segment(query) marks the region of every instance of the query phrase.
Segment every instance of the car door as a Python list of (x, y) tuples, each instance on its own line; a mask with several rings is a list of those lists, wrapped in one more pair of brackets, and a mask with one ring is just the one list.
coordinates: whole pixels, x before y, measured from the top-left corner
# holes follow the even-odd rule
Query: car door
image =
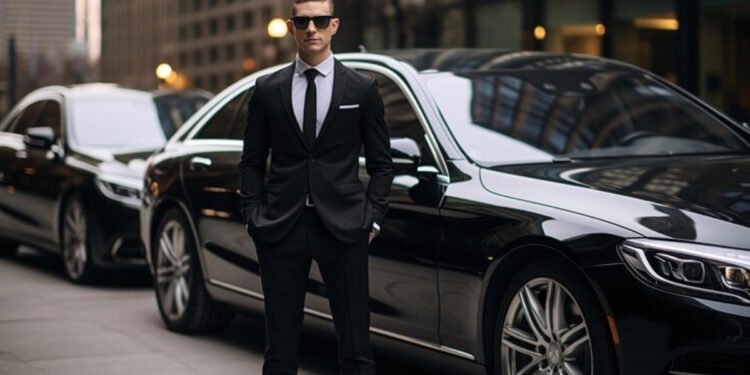
[(4, 234), (16, 236), (24, 232), (26, 224), (30, 220), (24, 220), (23, 214), (18, 211), (19, 206), (15, 203), (17, 182), (19, 170), (17, 160), (19, 154), (23, 157), (25, 150), (22, 135), (13, 133), (13, 129), (22, 118), (24, 122), (35, 122), (44, 105), (40, 104), (26, 110), (20, 109), (13, 113), (4, 121), (0, 134), (0, 229)]
[[(416, 104), (403, 81), (386, 69), (363, 65), (356, 70), (377, 79), (384, 104), (386, 124), (391, 138), (406, 138), (414, 140), (420, 147), (422, 158), (419, 168), (422, 172), (407, 174), (396, 174), (391, 188), (390, 209), (382, 226), (380, 236), (371, 244), (369, 262), (371, 325), (374, 331), (387, 336), (399, 335), (432, 346), (439, 342), (438, 331), (439, 304), (437, 287), (436, 258), (436, 247), (440, 224), (437, 173), (438, 169), (435, 157), (428, 143), (424, 126), (415, 108)], [(307, 305), (313, 310), (329, 313), (328, 302), (323, 295), (308, 294)], [(322, 278), (317, 267), (313, 267), (310, 277), (312, 284), (322, 286)], [(360, 165), (360, 178), (366, 186), (369, 180), (362, 155)]]
[(14, 234), (35, 242), (42, 241), (48, 243), (55, 242), (54, 215), (49, 214), (54, 211), (61, 184), (64, 166), (51, 150), (27, 146), (23, 141), (25, 132), (31, 127), (51, 127), (58, 139), (58, 144), (53, 146), (59, 150), (61, 146), (60, 139), (62, 118), (60, 101), (50, 98), (37, 100), (25, 107), (17, 122), (3, 136), (3, 140), (0, 144), (0, 157), (10, 162), (3, 164), (2, 168), (4, 191), (0, 197), (0, 205), (7, 224)]
[(245, 86), (234, 91), (207, 113), (188, 137), (184, 144), (187, 151), (182, 158), (181, 167), (183, 180), (201, 243), (201, 255), (208, 282), (218, 286), (238, 290), (258, 296), (261, 290), (257, 257), (254, 244), (246, 232), (240, 210), (238, 164), (241, 157), (250, 86)]

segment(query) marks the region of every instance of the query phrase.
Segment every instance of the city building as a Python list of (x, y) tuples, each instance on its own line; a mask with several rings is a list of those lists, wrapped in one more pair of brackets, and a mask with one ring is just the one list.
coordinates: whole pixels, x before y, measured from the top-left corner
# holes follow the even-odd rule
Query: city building
[[(15, 101), (30, 91), (43, 85), (84, 82), (95, 77), (96, 49), (91, 47), (97, 36), (95, 30), (96, 17), (90, 17), (96, 9), (95, 5), (89, 6), (92, 0), (0, 0), (0, 73), (0, 114), (7, 112), (9, 104), (8, 92), (10, 79), (9, 74), (9, 43), (11, 36), (15, 41), (16, 68), (15, 83)], [(94, 28), (88, 27), (93, 23)]]
[[(288, 6), (285, 2), (276, 0), (165, 0), (156, 2), (151, 0), (102, 0), (102, 79), (142, 89), (154, 89), (161, 83), (176, 88), (201, 88), (216, 92), (234, 82), (246, 74), (289, 57), (293, 50), (293, 40), (274, 40), (268, 36), (267, 27), (270, 20), (277, 17), (288, 18)], [(156, 67), (163, 63), (169, 63), (175, 74), (162, 83), (155, 73)]]

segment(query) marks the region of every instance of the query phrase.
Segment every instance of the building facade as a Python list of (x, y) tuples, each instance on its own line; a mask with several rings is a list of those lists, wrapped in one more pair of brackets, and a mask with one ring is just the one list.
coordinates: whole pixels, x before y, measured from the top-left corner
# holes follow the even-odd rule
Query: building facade
[(9, 76), (9, 41), (11, 37), (15, 40), (16, 69), (15, 80), (15, 94), (17, 100), (30, 91), (43, 85), (83, 82), (91, 79), (94, 75), (87, 42), (88, 33), (80, 33), (78, 29), (87, 26), (86, 20), (78, 20), (77, 14), (84, 14), (86, 10), (79, 9), (82, 0), (0, 0), (0, 73), (0, 113), (5, 113), (14, 100), (7, 98), (11, 80)]
[[(103, 0), (102, 7), (102, 79), (142, 89), (152, 89), (164, 83), (177, 88), (200, 88), (215, 92), (219, 91), (248, 73), (286, 58), (293, 52), (292, 40), (272, 40), (267, 33), (267, 23), (275, 17), (288, 18), (288, 5), (282, 0)], [(169, 64), (175, 73), (174, 78), (162, 83), (155, 73), (156, 67), (163, 63)]]

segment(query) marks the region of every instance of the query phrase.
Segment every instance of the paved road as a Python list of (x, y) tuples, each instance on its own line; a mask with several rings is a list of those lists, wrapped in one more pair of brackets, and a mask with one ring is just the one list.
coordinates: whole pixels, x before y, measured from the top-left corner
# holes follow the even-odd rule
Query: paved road
[[(0, 375), (37, 374), (71, 375), (132, 374), (150, 375), (193, 374), (260, 374), (264, 337), (261, 315), (242, 315), (222, 334), (199, 336), (183, 336), (167, 331), (160, 320), (148, 276), (144, 274), (115, 274), (102, 286), (78, 286), (65, 281), (61, 263), (57, 257), (38, 253), (23, 247), (16, 256), (0, 256)], [(312, 327), (308, 327), (302, 339), (301, 374), (336, 374), (335, 339), (328, 329)], [(422, 365), (418, 368), (408, 366), (403, 359), (376, 352), (380, 374), (439, 374), (426, 370)]]

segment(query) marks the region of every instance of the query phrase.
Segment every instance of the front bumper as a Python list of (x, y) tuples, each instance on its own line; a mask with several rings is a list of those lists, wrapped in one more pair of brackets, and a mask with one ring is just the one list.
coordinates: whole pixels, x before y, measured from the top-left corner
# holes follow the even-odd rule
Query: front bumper
[(91, 212), (91, 222), (95, 224), (99, 238), (91, 238), (94, 244), (92, 254), (94, 264), (101, 268), (143, 268), (146, 264), (144, 250), (140, 238), (139, 214), (138, 210), (132, 208), (111, 200), (97, 193)]
[(750, 306), (704, 299), (662, 291), (635, 279), (623, 265), (609, 265), (589, 269), (588, 273), (603, 294), (614, 320), (621, 341), (616, 347), (624, 374), (644, 375), (653, 374), (750, 374)]

